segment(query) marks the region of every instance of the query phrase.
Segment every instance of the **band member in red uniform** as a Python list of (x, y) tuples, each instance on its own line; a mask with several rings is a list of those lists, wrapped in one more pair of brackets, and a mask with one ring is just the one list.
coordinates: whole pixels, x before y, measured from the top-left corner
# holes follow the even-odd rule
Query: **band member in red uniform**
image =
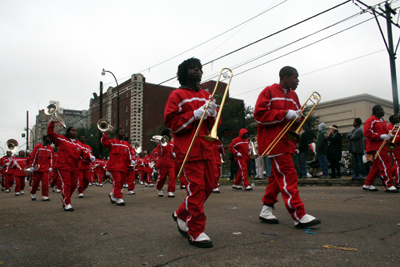
[(54, 131), (55, 119), (53, 116), (49, 124), (47, 132), (50, 139), (58, 148), (58, 154), (57, 161), (54, 166), (54, 169), (56, 169), (61, 180), (61, 185), (62, 205), (65, 211), (72, 211), (74, 210), (71, 204), (71, 197), (75, 189), (76, 189), (79, 175), (79, 159), (80, 157), (94, 161), (95, 157), (91, 154), (87, 152), (80, 142), (76, 140), (77, 132), (75, 127), (71, 126), (67, 128), (65, 136), (59, 135)]
[(3, 177), (3, 182), (2, 187), (5, 188), (5, 192), (8, 193), (10, 192), (10, 188), (13, 184), (14, 178), (14, 173), (15, 169), (11, 167), (13, 167), (15, 158), (12, 155), (12, 151), (7, 151), (5, 156), (1, 158), (0, 162), (0, 166), (4, 167), (3, 168), (3, 173), (2, 171)]
[[(400, 189), (400, 134), (399, 130), (400, 130), (396, 125), (396, 127), (392, 132), (392, 135), (395, 136), (395, 140), (394, 138), (390, 141), (397, 146), (396, 147), (394, 151), (390, 151), (393, 161), (394, 165), (391, 170), (395, 180), (394, 184), (395, 184), (396, 189)], [(395, 126), (395, 124), (397, 124), (400, 122), (399, 117), (400, 113), (399, 115), (393, 115), (389, 117), (389, 121), (391, 122), (389, 125), (389, 129), (392, 130)]]
[(249, 151), (249, 143), (248, 138), (249, 134), (246, 129), (242, 128), (239, 132), (239, 136), (234, 139), (231, 143), (229, 147), (229, 152), (234, 155), (234, 159), (238, 165), (239, 169), (235, 180), (232, 187), (235, 189), (242, 189), (242, 185), (246, 191), (250, 191), (253, 189), (250, 185), (248, 180), (248, 176), (247, 165), (250, 160)]
[[(271, 159), (272, 171), (272, 175), (268, 177), (268, 183), (263, 200), (263, 207), (259, 219), (265, 222), (275, 224), (280, 222), (272, 213), (275, 204), (278, 200), (277, 195), (281, 193), (287, 209), (293, 219), (296, 228), (303, 228), (313, 226), (321, 223), (321, 221), (310, 215), (306, 214), (303, 202), (300, 197), (297, 184), (298, 178), (292, 156), (295, 152), (296, 146), (284, 135), (267, 156)], [(268, 86), (260, 93), (255, 106), (254, 117), (258, 125), (258, 145), (259, 153), (262, 154), (286, 125), (292, 121), (300, 118), (300, 110), (301, 106), (295, 91), (299, 82), (297, 69), (286, 66), (279, 71), (280, 83)]]
[[(136, 179), (135, 172), (135, 165), (130, 164), (128, 167), (128, 170), (126, 179), (125, 183), (126, 182), (128, 190), (128, 195), (133, 195), (136, 193), (134, 192), (135, 186), (135, 177)], [(130, 145), (130, 150), (134, 161), (136, 162), (136, 153), (133, 147), (131, 146)], [(129, 144), (131, 142), (130, 137), (125, 137), (125, 142), (126, 140)]]
[[(52, 175), (52, 180), (50, 186), (52, 187), (52, 191), (55, 192), (59, 193), (61, 192), (60, 187), (61, 189), (61, 180), (56, 169), (53, 168), (51, 175)], [(57, 161), (58, 154), (55, 152), (54, 151), (53, 158), (53, 166), (55, 166)]]
[(28, 159), (29, 158), (25, 157), (25, 152), (23, 151), (19, 151), (19, 157), (15, 159), (16, 164), (14, 164), (15, 171), (14, 174), (15, 179), (16, 183), (15, 192), (15, 196), (23, 195), (24, 194), (25, 182), (25, 178), (27, 175), (24, 171), (25, 167), (27, 167), (28, 163)]
[(121, 128), (116, 130), (116, 138), (109, 140), (107, 132), (103, 132), (103, 136), (101, 140), (102, 145), (110, 150), (110, 154), (106, 169), (111, 173), (111, 178), (113, 186), (112, 191), (109, 196), (112, 204), (116, 203), (119, 206), (126, 206), (123, 197), (122, 190), (123, 182), (126, 178), (127, 173), (129, 165), (134, 164), (133, 156), (131, 152), (130, 146), (128, 142), (124, 140), (125, 131)]
[(220, 193), (219, 186), (219, 181), (221, 172), (222, 158), (225, 152), (223, 144), (219, 144), (221, 145), (215, 145), (214, 148), (214, 169), (215, 167), (214, 174), (214, 186), (213, 193)]
[(372, 116), (365, 121), (364, 128), (364, 134), (366, 138), (366, 148), (367, 154), (373, 155), (372, 161), (372, 165), (363, 187), (364, 190), (373, 191), (378, 191), (376, 187), (373, 186), (375, 179), (379, 174), (383, 177), (385, 186), (385, 192), (390, 193), (397, 193), (400, 191), (394, 187), (393, 184), (391, 166), (391, 160), (388, 154), (388, 150), (384, 147), (383, 147), (375, 160), (374, 158), (382, 143), (385, 139), (390, 140), (392, 135), (388, 136), (389, 131), (389, 127), (383, 117), (385, 113), (383, 107), (379, 105), (375, 105), (372, 109)]
[(145, 155), (144, 152), (140, 152), (136, 162), (137, 170), (139, 174), (139, 182), (142, 186), (144, 183), (144, 179), (145, 175), (144, 168), (145, 168), (144, 159)]
[(100, 186), (101, 187), (103, 186), (104, 178), (104, 174), (105, 162), (103, 159), (102, 155), (99, 155), (97, 159), (95, 161), (93, 167), (92, 165), (92, 170), (94, 173), (95, 180), (96, 182), (96, 186)]
[[(79, 198), (83, 198), (84, 197), (83, 193), (88, 187), (92, 179), (92, 174), (90, 171), (92, 163), (91, 163), (90, 159), (86, 159), (80, 158), (79, 165), (79, 169), (80, 173), (78, 181), (78, 194)], [(81, 136), (80, 135), (79, 140), (81, 142), (81, 146), (85, 148), (86, 152), (90, 154), (93, 154), (92, 149), (89, 145), (85, 144), (85, 136)]]
[(36, 201), (36, 193), (41, 180), (42, 183), (42, 201), (49, 201), (49, 182), (50, 174), (53, 168), (53, 157), (54, 151), (51, 145), (52, 141), (50, 139), (46, 134), (43, 138), (43, 142), (35, 146), (28, 160), (28, 165), (33, 173), (32, 180), (31, 199)]
[[(195, 246), (200, 247), (208, 248), (213, 246), (211, 239), (205, 233), (206, 217), (204, 213), (204, 203), (212, 192), (214, 184), (213, 163), (213, 144), (206, 141), (199, 137), (203, 135), (208, 135), (214, 124), (217, 113), (217, 105), (212, 101), (206, 111), (205, 108), (211, 94), (200, 88), (200, 83), (202, 76), (202, 66), (199, 59), (191, 58), (179, 64), (177, 76), (181, 87), (171, 92), (167, 101), (164, 113), (164, 117), (165, 125), (172, 131), (174, 139), (174, 150), (176, 154), (178, 165), (182, 164), (183, 161), (192, 139), (195, 138), (192, 150), (184, 167), (183, 175), (187, 181), (187, 196), (184, 201), (180, 206), (173, 214), (173, 218), (177, 222), (180, 233), (188, 237), (189, 243)], [(197, 136), (193, 137), (199, 123), (204, 113), (205, 115)]]
[(175, 161), (176, 155), (174, 151), (174, 144), (171, 140), (173, 135), (169, 129), (162, 130), (162, 136), (168, 136), (169, 140), (166, 146), (164, 146), (159, 142), (156, 147), (157, 155), (159, 155), (156, 165), (155, 165), (158, 170), (158, 176), (156, 185), (157, 191), (158, 196), (163, 197), (163, 191), (162, 189), (165, 183), (167, 177), (168, 175), (168, 197), (173, 198), (176, 196), (174, 195), (175, 189)]
[(154, 185), (152, 181), (152, 175), (153, 169), (154, 168), (150, 167), (150, 163), (151, 164), (153, 160), (150, 157), (150, 152), (149, 150), (143, 160), (144, 164), (144, 171), (146, 178), (145, 182), (145, 186), (154, 187)]

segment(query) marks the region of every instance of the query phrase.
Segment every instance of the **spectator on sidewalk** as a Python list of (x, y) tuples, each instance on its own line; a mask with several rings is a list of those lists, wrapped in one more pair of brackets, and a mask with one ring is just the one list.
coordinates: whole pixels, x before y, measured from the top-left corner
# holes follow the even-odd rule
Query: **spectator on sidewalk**
[(328, 178), (328, 163), (327, 158), (328, 148), (328, 144), (326, 140), (328, 136), (325, 123), (320, 123), (318, 127), (319, 131), (319, 134), (317, 138), (316, 146), (316, 150), (319, 164), (321, 168), (322, 174), (319, 178), (324, 179)]
[(340, 167), (340, 163), (342, 155), (342, 137), (340, 133), (338, 131), (338, 127), (337, 125), (333, 125), (329, 127), (330, 131), (330, 134), (327, 139), (328, 145), (328, 159), (330, 163), (332, 173), (330, 178), (341, 178)]
[(352, 154), (353, 172), (352, 180), (359, 179), (363, 179), (363, 177), (366, 173), (364, 168), (363, 157), (365, 149), (365, 138), (363, 129), (361, 128), (362, 120), (359, 118), (354, 118), (353, 125), (354, 129), (345, 136), (350, 141), (350, 153)]

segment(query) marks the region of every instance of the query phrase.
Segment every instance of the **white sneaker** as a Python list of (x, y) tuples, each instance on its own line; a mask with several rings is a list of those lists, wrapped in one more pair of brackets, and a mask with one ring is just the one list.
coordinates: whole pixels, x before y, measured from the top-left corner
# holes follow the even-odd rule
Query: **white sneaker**
[(148, 186), (148, 184), (146, 183), (143, 184), (146, 186)]
[(103, 185), (104, 184), (100, 183), (99, 186), (102, 187)]
[(154, 187), (154, 184), (150, 183), (152, 184), (147, 185), (150, 187)]
[(128, 191), (128, 195), (134, 195), (136, 193), (133, 191)]
[(312, 178), (312, 175), (308, 173), (307, 174), (307, 178)]
[(9, 193), (11, 191), (8, 189), (4, 192)]
[(188, 234), (189, 229), (185, 222), (179, 218), (177, 216), (176, 212), (173, 212), (172, 216), (174, 220), (177, 224), (178, 228), (178, 230), (182, 236), (187, 237), (187, 232)]
[(259, 220), (261, 220), (264, 222), (271, 224), (278, 224), (279, 222), (279, 220), (274, 216), (272, 212), (273, 209), (274, 208), (267, 205), (263, 205), (262, 210), (259, 216)]
[(56, 188), (56, 192), (59, 193), (62, 191), (58, 189), (57, 190)]
[(16, 192), (15, 195), (15, 196), (19, 196), (20, 194), (20, 192)]
[(50, 201), (49, 197), (43, 196), (42, 199), (42, 201)]
[(213, 247), (213, 245), (210, 238), (203, 232), (193, 241), (190, 239), (189, 238), (189, 243), (192, 245), (197, 246), (195, 247), (208, 248)]
[(157, 190), (157, 193), (159, 197), (163, 197), (163, 191), (161, 190)]
[(175, 196), (173, 192), (168, 192), (168, 197), (170, 198), (174, 198)]
[(144, 184), (143, 181), (139, 181), (139, 184), (142, 185)]
[(396, 187), (392, 186), (388, 188), (384, 191), (387, 193), (399, 193), (399, 191)]
[(74, 211), (74, 210), (71, 204), (69, 204), (63, 208), (65, 209), (63, 210), (68, 211)]
[(109, 194), (110, 202), (113, 204), (115, 204), (117, 199), (112, 195), (112, 193)]
[(116, 204), (119, 206), (125, 206), (125, 203), (123, 199), (121, 198), (117, 198), (116, 200)]
[(92, 183), (89, 183), (89, 186), (92, 186)]
[(36, 194), (31, 194), (31, 198), (32, 200), (36, 200)]
[(55, 192), (56, 188), (55, 190), (55, 187), (52, 187), (52, 192)]
[(378, 190), (375, 186), (371, 185), (367, 186), (369, 185), (363, 185), (363, 190), (374, 191), (378, 191)]
[(234, 185), (233, 183), (232, 188), (235, 189), (241, 190), (242, 188), (242, 186), (240, 185)]
[(300, 228), (303, 229), (312, 226), (316, 225), (321, 224), (321, 220), (318, 219), (311, 215), (307, 214), (300, 219), (300, 221), (294, 221), (294, 224), (296, 228)]
[(253, 189), (250, 185), (246, 187), (245, 190), (245, 191), (249, 191), (253, 190)]
[(220, 192), (219, 188), (214, 188), (212, 192), (215, 193), (220, 193)]
[(84, 197), (83, 193), (82, 193), (78, 194), (79, 199), (80, 198), (83, 198)]
[(24, 195), (24, 191), (21, 190), (20, 193), (22, 195)]

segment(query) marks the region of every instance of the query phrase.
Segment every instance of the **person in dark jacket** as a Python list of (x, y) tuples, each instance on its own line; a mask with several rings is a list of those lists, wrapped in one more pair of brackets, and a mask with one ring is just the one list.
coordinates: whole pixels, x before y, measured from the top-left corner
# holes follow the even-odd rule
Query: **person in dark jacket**
[(299, 153), (295, 154), (297, 158), (298, 168), (298, 175), (299, 179), (306, 179), (307, 177), (307, 154), (309, 146), (307, 145), (311, 142), (309, 142), (309, 134), (302, 128), (300, 132), (300, 142), (298, 148)]
[(342, 137), (340, 133), (338, 131), (338, 127), (337, 125), (333, 125), (329, 127), (330, 131), (330, 134), (327, 139), (328, 145), (328, 152), (327, 157), (330, 162), (332, 174), (330, 178), (341, 178), (340, 173), (340, 162), (342, 155)]
[(350, 153), (352, 154), (353, 168), (353, 174), (352, 179), (363, 179), (362, 175), (366, 175), (365, 174), (364, 164), (362, 158), (364, 154), (365, 150), (365, 138), (363, 129), (360, 127), (362, 123), (361, 119), (359, 118), (355, 118), (353, 123), (354, 129), (346, 135), (346, 136), (350, 143)]
[(322, 123), (318, 126), (319, 130), (319, 134), (317, 138), (316, 147), (316, 151), (318, 159), (319, 164), (321, 168), (321, 170), (323, 174), (318, 178), (323, 179), (329, 178), (328, 177), (328, 163), (327, 159), (328, 145), (326, 140), (328, 136), (325, 123)]

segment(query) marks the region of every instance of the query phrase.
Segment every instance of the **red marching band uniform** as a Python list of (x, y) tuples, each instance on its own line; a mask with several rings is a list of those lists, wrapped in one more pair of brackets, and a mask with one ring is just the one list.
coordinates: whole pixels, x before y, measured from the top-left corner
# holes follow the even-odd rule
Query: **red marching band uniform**
[(393, 131), (394, 125), (395, 124), (389, 124), (389, 130), (393, 130), (392, 133), (393, 136), (397, 137), (391, 141), (396, 145), (396, 149), (390, 152), (393, 160), (394, 166), (391, 167), (392, 176), (394, 176), (394, 180), (393, 185), (399, 188), (400, 182), (400, 133), (398, 133), (399, 129), (397, 126)]
[[(83, 197), (83, 191), (87, 189), (89, 185), (92, 181), (92, 172), (91, 174), (92, 163), (90, 159), (84, 159), (80, 156), (79, 163), (79, 171), (80, 173), (78, 181), (78, 189), (79, 197)], [(88, 145), (81, 142), (81, 146), (85, 149), (87, 153), (93, 155), (92, 148)]]
[(2, 172), (2, 188), (6, 188), (5, 189), (7, 193), (10, 191), (10, 187), (13, 185), (14, 179), (14, 173), (15, 169), (12, 168), (13, 164), (14, 164), (15, 158), (12, 156), (9, 157), (5, 156), (0, 159), (0, 166), (2, 166), (3, 167)]
[(175, 187), (175, 158), (176, 156), (174, 152), (174, 145), (173, 141), (169, 140), (168, 144), (165, 146), (160, 145), (162, 144), (157, 144), (154, 155), (159, 155), (155, 166), (158, 171), (158, 176), (156, 186), (160, 197), (163, 195), (161, 191), (165, 183), (165, 182), (168, 175), (168, 188), (167, 192), (172, 193), (167, 196), (170, 197), (174, 197)]
[(14, 165), (15, 171), (14, 175), (16, 184), (15, 191), (15, 195), (17, 195), (24, 194), (25, 182), (25, 178), (27, 175), (24, 171), (25, 167), (29, 166), (28, 165), (28, 157), (23, 157), (19, 158), (16, 158), (15, 160), (16, 164)]
[(251, 189), (248, 179), (248, 175), (247, 166), (250, 160), (249, 151), (249, 139), (243, 139), (244, 134), (248, 133), (247, 129), (242, 128), (239, 132), (239, 136), (233, 139), (229, 147), (229, 152), (233, 154), (235, 162), (237, 163), (239, 168), (236, 179), (233, 184), (233, 188), (241, 189), (240, 184), (246, 189)]

